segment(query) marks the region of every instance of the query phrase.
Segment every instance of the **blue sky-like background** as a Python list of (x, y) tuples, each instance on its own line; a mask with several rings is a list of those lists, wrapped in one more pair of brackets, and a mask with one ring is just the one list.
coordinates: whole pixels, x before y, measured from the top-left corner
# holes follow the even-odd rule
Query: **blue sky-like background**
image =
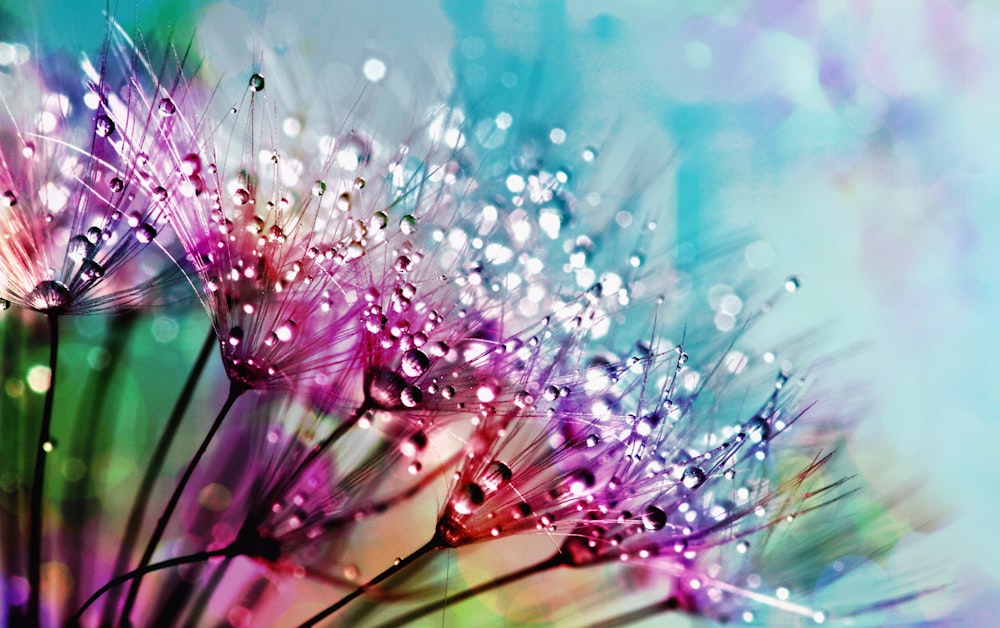
[[(724, 2), (626, 2), (556, 1), (363, 3), (189, 2), (181, 6), (144, 0), (114, 10), (123, 23), (163, 32), (168, 21), (184, 39), (195, 29), (207, 72), (236, 77), (250, 64), (261, 33), (327, 93), (347, 101), (357, 92), (359, 62), (373, 54), (387, 62), (393, 106), (455, 89), (460, 102), (479, 111), (511, 112), (520, 125), (558, 124), (575, 140), (598, 146), (600, 172), (621, 184), (648, 184), (648, 196), (658, 198), (664, 245), (683, 243), (684, 263), (696, 265), (713, 251), (721, 234), (742, 234), (758, 244), (753, 271), (757, 286), (777, 285), (792, 272), (805, 278), (802, 291), (775, 316), (789, 331), (815, 327), (821, 354), (837, 356), (822, 385), (830, 394), (827, 413), (841, 412), (855, 426), (845, 452), (896, 516), (915, 528), (888, 561), (890, 573), (933, 567), (957, 585), (948, 599), (935, 598), (927, 615), (953, 614), (971, 625), (999, 616), (1000, 543), (996, 538), (1000, 469), (994, 449), (1000, 438), (995, 356), (1000, 347), (997, 215), (1000, 78), (1000, 6), (988, 0), (740, 0)], [(102, 3), (69, 9), (54, 1), (26, 9), (6, 7), (37, 27), (39, 48), (95, 49), (103, 32)], [(289, 79), (285, 100), (308, 115), (316, 104)]]

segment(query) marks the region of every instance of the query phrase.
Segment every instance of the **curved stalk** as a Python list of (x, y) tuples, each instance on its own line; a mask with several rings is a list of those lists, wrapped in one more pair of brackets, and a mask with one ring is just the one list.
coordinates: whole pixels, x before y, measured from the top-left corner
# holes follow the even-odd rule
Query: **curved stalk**
[(401, 626), (439, 610), (512, 583), (555, 568), (562, 567), (567, 565), (563, 554), (557, 553), (548, 558), (506, 575), (488, 581), (423, 606), (379, 624), (376, 628), (389, 628)]
[[(186, 412), (208, 360), (215, 345), (216, 337), (214, 329), (210, 327), (199, 353), (191, 368), (182, 390), (178, 397), (145, 471), (131, 508), (112, 573), (122, 573), (127, 567), (140, 531), (153, 490), (181, 422)], [(101, 625), (112, 624), (114, 608), (120, 595), (120, 591), (109, 597)]]
[(57, 369), (59, 334), (59, 319), (57, 314), (49, 312), (48, 317), (50, 332), (50, 353), (49, 357), (50, 379), (44, 402), (44, 406), (36, 452), (31, 494), (28, 571), (29, 593), (27, 620), (30, 626), (40, 626), (40, 609), (41, 553), (43, 530), (43, 504), (45, 471), (47, 455), (51, 449), (50, 432), (53, 409)]
[(355, 599), (385, 580), (401, 571), (416, 561), (432, 552), (447, 547), (436, 533), (428, 542), (387, 569), (336, 602), (310, 618), (301, 624), (299, 628), (307, 628), (315, 625), (320, 621), (335, 613)]
[[(138, 569), (142, 569), (150, 563), (152, 556), (162, 537), (184, 490), (194, 471), (226, 416), (239, 397), (249, 389), (237, 383), (231, 381), (229, 392), (226, 400), (201, 444), (189, 463), (173, 492), (158, 521), (155, 529), (146, 547)], [(131, 612), (135, 604), (142, 579), (142, 573), (131, 584), (121, 616), (123, 622), (128, 623)]]

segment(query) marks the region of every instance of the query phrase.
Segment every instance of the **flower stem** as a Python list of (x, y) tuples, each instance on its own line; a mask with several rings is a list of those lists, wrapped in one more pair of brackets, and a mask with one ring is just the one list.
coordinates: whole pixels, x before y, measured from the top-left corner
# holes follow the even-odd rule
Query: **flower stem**
[[(208, 333), (197, 357), (191, 368), (183, 388), (176, 401), (144, 474), (132, 505), (112, 573), (121, 573), (126, 569), (136, 543), (154, 487), (181, 422), (186, 412), (216, 341), (215, 330), (210, 327)], [(102, 625), (111, 624), (113, 611), (121, 592), (116, 592), (107, 603)]]
[(50, 378), (45, 400), (36, 453), (31, 495), (28, 569), (29, 593), (27, 619), (30, 626), (40, 626), (40, 610), (41, 554), (43, 530), (43, 504), (45, 469), (48, 450), (51, 450), (50, 434), (57, 370), (59, 331), (58, 314), (48, 313), (50, 333), (50, 354), (49, 358)]
[(401, 626), (449, 606), (479, 595), (546, 571), (567, 565), (565, 558), (561, 553), (557, 553), (539, 562), (503, 576), (490, 580), (455, 594), (417, 608), (407, 613), (393, 618), (381, 624), (375, 628), (389, 628), (395, 626)]
[(424, 556), (432, 552), (446, 547), (442, 539), (436, 534), (428, 542), (404, 558), (400, 559), (387, 569), (322, 611), (318, 613), (300, 625), (300, 628), (307, 628), (315, 625), (320, 621), (335, 613), (355, 599), (385, 580), (401, 571)]
[(206, 561), (214, 557), (229, 556), (233, 550), (232, 546), (217, 550), (197, 552), (193, 554), (177, 557), (156, 563), (145, 565), (118, 576), (109, 581), (93, 594), (87, 600), (68, 621), (66, 625), (76, 625), (86, 610), (106, 592), (128, 581), (154, 571), (176, 566)]
[[(231, 382), (229, 392), (226, 400), (201, 444), (189, 463), (173, 492), (158, 521), (155, 529), (146, 547), (138, 568), (141, 569), (150, 563), (152, 556), (164, 533), (172, 515), (189, 480), (226, 416), (239, 397), (246, 391), (246, 387), (235, 382)], [(132, 609), (135, 604), (142, 578), (140, 574), (132, 581), (121, 617), (124, 622), (128, 622)]]

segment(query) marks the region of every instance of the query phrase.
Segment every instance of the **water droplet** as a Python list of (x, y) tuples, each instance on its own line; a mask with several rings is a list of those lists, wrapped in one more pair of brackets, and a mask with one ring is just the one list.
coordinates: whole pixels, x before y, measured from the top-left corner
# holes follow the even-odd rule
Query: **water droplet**
[(595, 479), (593, 473), (587, 469), (580, 468), (567, 475), (564, 482), (570, 493), (575, 496), (580, 496), (593, 487), (595, 483)]
[(57, 281), (49, 280), (38, 283), (27, 297), (26, 302), (30, 308), (40, 312), (60, 312), (70, 303), (71, 297), (69, 289), (63, 284)]
[(641, 518), (644, 529), (648, 531), (655, 531), (663, 529), (667, 522), (667, 517), (665, 511), (655, 506), (649, 505)]
[(109, 186), (112, 191), (116, 193), (121, 193), (124, 188), (124, 182), (121, 178), (117, 177), (112, 177), (109, 183)]
[(276, 339), (281, 342), (290, 342), (294, 337), (297, 327), (296, 322), (289, 320), (283, 323), (277, 328), (274, 331)]
[(414, 475), (420, 472), (422, 468), (422, 464), (418, 461), (414, 461), (409, 464), (407, 469), (409, 474)]
[(135, 228), (135, 237), (140, 243), (147, 244), (153, 240), (157, 233), (154, 227), (148, 223), (144, 223)]
[(322, 180), (316, 180), (312, 187), (312, 194), (317, 197), (322, 196), (326, 192), (327, 186)]
[(0, 311), (4, 311), (8, 310), (11, 306), (11, 302), (9, 300), (2, 298), (0, 298)]
[(195, 153), (189, 153), (182, 158), (180, 166), (180, 170), (182, 174), (188, 177), (192, 177), (199, 174), (202, 167), (202, 163), (200, 157)]
[(706, 480), (706, 476), (703, 470), (699, 467), (693, 465), (686, 468), (682, 475), (681, 481), (684, 486), (689, 489), (694, 489), (700, 486)]
[(518, 391), (514, 397), (514, 402), (517, 407), (521, 408), (525, 408), (531, 406), (534, 402), (534, 397), (529, 392), (525, 391)]
[(263, 76), (258, 73), (255, 73), (250, 77), (249, 82), (249, 87), (252, 92), (258, 92), (262, 91), (265, 87), (265, 81)]
[(595, 434), (592, 434), (587, 437), (586, 442), (587, 447), (593, 447), (597, 446), (600, 441), (599, 436)]
[(235, 205), (240, 206), (246, 205), (250, 200), (250, 195), (249, 191), (243, 188), (239, 188), (232, 194), (232, 201)]
[(416, 232), (417, 221), (414, 216), (407, 214), (400, 219), (399, 226), (401, 232), (406, 235), (411, 235)]
[(426, 371), (430, 364), (428, 356), (418, 349), (411, 349), (404, 354), (401, 361), (401, 367), (403, 374), (409, 377), (418, 377)]
[(95, 130), (96, 134), (100, 137), (107, 137), (115, 131), (115, 123), (111, 118), (105, 115), (100, 115), (96, 117)]
[(399, 273), (403, 274), (408, 273), (412, 268), (413, 264), (412, 259), (404, 255), (401, 255), (395, 260), (394, 265), (394, 269)]
[(168, 97), (162, 97), (158, 104), (158, 110), (161, 116), (166, 117), (172, 116), (176, 111), (176, 106), (172, 99)]
[(90, 259), (84, 259), (81, 265), (80, 274), (81, 279), (87, 282), (94, 281), (103, 278), (105, 271), (102, 265)]
[(91, 241), (89, 237), (84, 235), (77, 235), (70, 239), (67, 248), (67, 257), (77, 262), (81, 262), (82, 260), (91, 258), (94, 254), (96, 250), (95, 243)]
[(794, 292), (801, 287), (801, 278), (798, 276), (790, 276), (786, 281), (784, 285), (786, 292)]
[(748, 436), (753, 443), (760, 443), (768, 439), (770, 434), (770, 427), (765, 418), (758, 416), (756, 416), (748, 422), (746, 426), (746, 432)]
[(549, 386), (544, 389), (543, 394), (544, 398), (549, 401), (553, 401), (559, 397), (559, 389), (555, 386)]
[(162, 186), (156, 186), (153, 190), (153, 197), (155, 201), (162, 203), (166, 201), (168, 197), (168, 193), (166, 189)]
[(400, 443), (399, 450), (405, 456), (411, 458), (415, 456), (425, 449), (428, 443), (427, 435), (421, 431), (417, 431), (408, 438)]
[(749, 550), (750, 546), (749, 542), (743, 541), (739, 541), (735, 547), (737, 552), (741, 554), (745, 554)]
[(3, 204), (9, 207), (13, 207), (17, 205), (17, 200), (16, 196), (13, 191), (7, 190), (2, 193)]
[(244, 333), (242, 327), (238, 326), (234, 326), (229, 330), (229, 334), (228, 341), (231, 346), (235, 347), (239, 345), (243, 339)]
[(585, 162), (592, 162), (596, 159), (597, 155), (597, 151), (592, 147), (587, 147), (582, 151), (581, 156)]
[(506, 486), (512, 480), (512, 471), (504, 462), (493, 460), (485, 469), (479, 483), (485, 491), (492, 493)]
[(485, 496), (481, 487), (473, 483), (464, 483), (457, 491), (453, 503), (453, 508), (455, 512), (461, 515), (468, 515), (474, 512), (476, 508), (484, 502)]
[(385, 229), (388, 223), (388, 216), (385, 212), (381, 211), (376, 211), (373, 215), (370, 221), (371, 226), (378, 230)]
[(399, 397), (400, 403), (405, 407), (412, 408), (418, 405), (422, 400), (422, 392), (420, 388), (416, 386), (410, 385), (403, 389)]
[(364, 188), (366, 184), (365, 179), (361, 177), (356, 177), (354, 181), (354, 185), (355, 189), (360, 190)]

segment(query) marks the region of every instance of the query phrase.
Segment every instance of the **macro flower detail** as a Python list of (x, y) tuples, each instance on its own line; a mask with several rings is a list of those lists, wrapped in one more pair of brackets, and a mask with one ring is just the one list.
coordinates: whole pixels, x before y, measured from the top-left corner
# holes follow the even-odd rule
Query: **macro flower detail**
[[(778, 249), (750, 231), (718, 232), (699, 212), (688, 153), (700, 153), (701, 128), (677, 138), (608, 121), (575, 82), (599, 87), (620, 26), (606, 16), (590, 17), (572, 42), (528, 28), (539, 6), (504, 28), (469, 36), (466, 20), (490, 22), (509, 10), (501, 5), (459, 16), (449, 2), (449, 62), (394, 50), (397, 38), (349, 18), (318, 41), (294, 14), (249, 16), (236, 2), (194, 10), (195, 33), (128, 27), (107, 15), (98, 47), (68, 63), (46, 49), (0, 41), (0, 489), (0, 623), (7, 625), (378, 626), (548, 623), (618, 626), (679, 612), (712, 623), (850, 623), (919, 617), (918, 601), (935, 589), (891, 581), (852, 597), (840, 592), (878, 568), (906, 531), (886, 504), (875, 502), (855, 464), (846, 407), (825, 405), (827, 356), (780, 313), (805, 284), (798, 275), (766, 275)], [(556, 73), (513, 52), (534, 38), (594, 68)], [(685, 61), (712, 69), (709, 40), (683, 47)], [(403, 6), (378, 17), (406, 22), (404, 41), (424, 34)], [(579, 7), (559, 18), (579, 27)], [(320, 62), (303, 56), (330, 47)]]

